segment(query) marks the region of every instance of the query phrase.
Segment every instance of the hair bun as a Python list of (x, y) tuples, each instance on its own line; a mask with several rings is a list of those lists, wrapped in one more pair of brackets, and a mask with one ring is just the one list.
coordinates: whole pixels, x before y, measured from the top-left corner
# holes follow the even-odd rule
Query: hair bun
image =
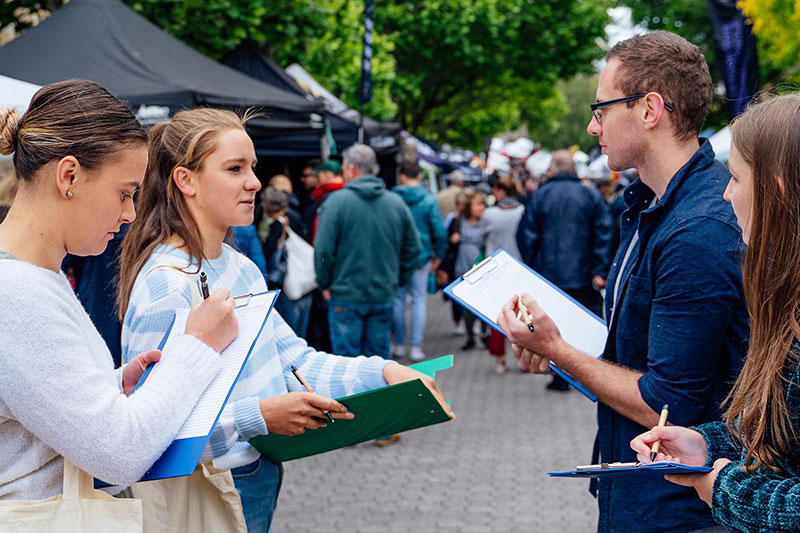
[(20, 117), (19, 113), (15, 110), (0, 107), (0, 154), (5, 155), (11, 155), (15, 150), (15, 141), (17, 136)]

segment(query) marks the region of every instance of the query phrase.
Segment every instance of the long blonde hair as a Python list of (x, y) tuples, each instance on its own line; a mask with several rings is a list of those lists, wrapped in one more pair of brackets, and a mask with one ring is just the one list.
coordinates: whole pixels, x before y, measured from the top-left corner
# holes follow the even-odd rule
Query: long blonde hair
[(785, 399), (785, 367), (797, 364), (797, 358), (791, 349), (792, 342), (800, 337), (800, 195), (800, 93), (772, 98), (752, 106), (732, 123), (733, 143), (752, 170), (752, 193), (751, 230), (743, 268), (743, 281), (751, 322), (749, 352), (742, 371), (725, 401), (726, 411), (723, 417), (731, 431), (746, 449), (746, 468), (750, 471), (762, 469), (781, 471), (780, 459), (797, 455), (794, 443), (797, 439)]
[(139, 215), (132, 224), (123, 242), (120, 260), (119, 278), (118, 311), (120, 318), (124, 317), (136, 277), (156, 247), (175, 235), (181, 239), (191, 258), (197, 260), (198, 266), (205, 257), (203, 250), (203, 237), (182, 193), (174, 183), (172, 176), (175, 167), (182, 166), (196, 172), (202, 170), (204, 161), (217, 147), (217, 140), (223, 132), (233, 129), (245, 131), (245, 123), (255, 115), (247, 111), (242, 117), (228, 110), (199, 108), (178, 112), (170, 121), (157, 124), (150, 130), (148, 150), (149, 154), (148, 166), (139, 197), (137, 208)]

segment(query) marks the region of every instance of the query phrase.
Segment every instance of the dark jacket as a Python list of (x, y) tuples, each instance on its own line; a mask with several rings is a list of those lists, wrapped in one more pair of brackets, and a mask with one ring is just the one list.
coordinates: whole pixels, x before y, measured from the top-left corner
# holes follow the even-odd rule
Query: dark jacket
[[(657, 413), (668, 403), (670, 424), (687, 426), (721, 419), (720, 404), (739, 372), (749, 336), (748, 316), (743, 293), (740, 262), (743, 245), (732, 207), (722, 197), (730, 175), (715, 158), (707, 140), (672, 178), (662, 198), (652, 207), (654, 193), (638, 179), (623, 194), (628, 207), (622, 217), (621, 244), (609, 274), (605, 303), (607, 316), (612, 318), (603, 358), (644, 374), (637, 382), (642, 398)], [(710, 511), (692, 489), (660, 480), (601, 480), (599, 484), (599, 531), (688, 531), (714, 525)], [(628, 442), (647, 429), (598, 402), (598, 429), (599, 461), (636, 461)], [(621, 273), (622, 261), (638, 230), (638, 241), (631, 248), (630, 258)], [(620, 286), (615, 302), (615, 286)]]
[(612, 237), (612, 220), (606, 203), (598, 192), (581, 184), (576, 175), (558, 174), (552, 177), (529, 197), (524, 214), (517, 229), (517, 243), (524, 262), (561, 289), (568, 290), (591, 288), (593, 276), (607, 277), (609, 262), (609, 248)]
[(398, 286), (407, 284), (415, 270), (420, 266), (421, 250), (418, 233), (409, 209), (398, 195), (387, 190), (383, 179), (369, 175), (364, 175), (346, 184), (344, 188), (329, 197), (320, 208), (318, 226), (315, 242), (315, 267), (319, 288), (330, 290), (334, 298), (348, 302), (363, 303), (385, 303), (393, 301)]
[(784, 387), (784, 396), (795, 438), (789, 448), (794, 451), (794, 456), (785, 458), (781, 461), (782, 473), (763, 471), (756, 473), (749, 473), (743, 470), (746, 452), (737, 439), (730, 434), (724, 422), (712, 422), (696, 428), (705, 438), (708, 449), (707, 466), (712, 466), (718, 458), (728, 458), (732, 462), (721, 469), (714, 484), (712, 495), (712, 511), (715, 521), (731, 531), (800, 531), (800, 441), (797, 437), (800, 433), (800, 369), (796, 361), (800, 354), (800, 346), (796, 339), (791, 346), (791, 356), (787, 358), (783, 369)]
[(409, 208), (420, 236), (422, 251), (421, 264), (425, 263), (435, 256), (442, 259), (447, 249), (448, 240), (447, 231), (444, 227), (438, 205), (434, 197), (423, 186), (409, 186), (401, 185), (391, 189), (401, 197)]

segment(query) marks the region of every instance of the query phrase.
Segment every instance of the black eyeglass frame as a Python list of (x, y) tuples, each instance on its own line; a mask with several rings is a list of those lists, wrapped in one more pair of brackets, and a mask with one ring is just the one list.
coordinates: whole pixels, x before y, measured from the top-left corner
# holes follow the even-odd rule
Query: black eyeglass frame
[[(600, 123), (600, 118), (596, 113), (596, 111), (601, 109), (621, 103), (633, 101), (646, 97), (650, 92), (645, 93), (641, 93), (607, 101), (597, 102), (590, 104), (591, 111), (595, 119)], [(667, 111), (672, 112), (674, 108), (671, 104), (664, 102), (664, 106)]]

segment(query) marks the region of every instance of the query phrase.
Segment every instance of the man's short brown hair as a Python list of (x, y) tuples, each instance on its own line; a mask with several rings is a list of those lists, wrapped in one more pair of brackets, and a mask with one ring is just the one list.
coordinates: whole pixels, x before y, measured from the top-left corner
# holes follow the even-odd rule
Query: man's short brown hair
[(616, 73), (615, 86), (626, 95), (631, 95), (649, 92), (658, 92), (674, 109), (670, 114), (675, 135), (682, 141), (698, 136), (707, 115), (712, 97), (713, 85), (705, 59), (699, 48), (676, 34), (660, 30), (646, 34), (634, 36), (615, 45), (606, 55), (606, 60), (616, 59), (620, 63)]

